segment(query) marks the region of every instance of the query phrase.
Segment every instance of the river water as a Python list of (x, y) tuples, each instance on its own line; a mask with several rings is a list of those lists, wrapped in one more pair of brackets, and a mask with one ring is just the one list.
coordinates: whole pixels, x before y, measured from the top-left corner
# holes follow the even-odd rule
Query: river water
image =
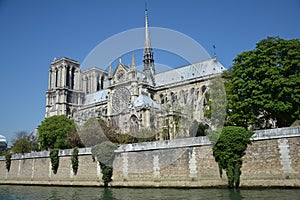
[(207, 200), (212, 199), (212, 200), (259, 199), (265, 200), (266, 199), (274, 200), (279, 199), (290, 199), (288, 200), (300, 199), (300, 189), (240, 189), (239, 191), (235, 190), (221, 189), (179, 189), (139, 188), (112, 188), (90, 187), (63, 187), (29, 186), (18, 186), (0, 185), (0, 200), (13, 200), (17, 199), (28, 200), (38, 200), (42, 199), (53, 200), (59, 200), (63, 199), (70, 200), (96, 200), (100, 199), (111, 200), (137, 200), (141, 199), (146, 200), (174, 200), (189, 199), (194, 200), (203, 199)]

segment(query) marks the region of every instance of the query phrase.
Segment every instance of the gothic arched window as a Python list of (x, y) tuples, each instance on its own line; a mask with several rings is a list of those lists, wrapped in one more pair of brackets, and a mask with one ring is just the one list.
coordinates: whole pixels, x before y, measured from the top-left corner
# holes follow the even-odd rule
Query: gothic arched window
[(172, 92), (171, 93), (170, 97), (171, 95), (171, 103), (174, 104), (176, 102), (177, 98), (176, 94)]
[(160, 94), (159, 98), (160, 96), (160, 103), (163, 104), (164, 104), (164, 95), (162, 94)]
[(139, 129), (138, 118), (134, 115), (133, 114), (130, 118), (130, 132), (134, 133), (138, 131)]
[(201, 87), (202, 95), (203, 95), (206, 90), (207, 87), (204, 85)]

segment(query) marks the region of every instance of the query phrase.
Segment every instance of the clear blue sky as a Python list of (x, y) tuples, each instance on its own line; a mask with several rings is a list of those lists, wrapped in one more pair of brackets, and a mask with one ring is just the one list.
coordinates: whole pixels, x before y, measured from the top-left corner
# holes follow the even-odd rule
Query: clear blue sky
[[(113, 35), (123, 31), (144, 26), (144, 13), (145, 1), (141, 0), (58, 0), (0, 0), (0, 90), (1, 94), (0, 103), (0, 133), (6, 136), (9, 142), (16, 132), (24, 130), (30, 133), (44, 120), (45, 106), (45, 93), (48, 82), (48, 71), (50, 64), (54, 57), (58, 58), (64, 56), (77, 60), (81, 63), (90, 51), (98, 44)], [(268, 36), (278, 36), (285, 39), (300, 38), (300, 0), (294, 0), (211, 0), (148, 0), (149, 20), (151, 26), (168, 28), (184, 33), (198, 42), (212, 55), (213, 53), (212, 46), (216, 44), (218, 60), (226, 67), (230, 67), (233, 59), (239, 53), (255, 48), (255, 44)], [(136, 57), (137, 62), (141, 63), (141, 58)], [(162, 63), (170, 61), (159, 60)]]

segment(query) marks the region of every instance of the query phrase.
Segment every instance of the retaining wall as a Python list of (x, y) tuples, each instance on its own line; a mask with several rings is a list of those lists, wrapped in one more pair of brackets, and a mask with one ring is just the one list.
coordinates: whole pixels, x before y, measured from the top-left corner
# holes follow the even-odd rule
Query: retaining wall
[[(188, 187), (206, 187), (227, 186), (226, 172), (222, 172), (224, 177), (220, 178), (218, 165), (213, 157), (211, 144), (207, 137), (199, 137), (197, 138), (177, 139), (169, 141), (162, 141), (147, 143), (123, 145), (118, 148), (116, 157), (114, 163), (113, 186), (120, 186)], [(243, 158), (243, 162), (241, 180), (241, 186), (254, 187), (261, 186), (265, 187), (282, 186), (300, 187), (300, 127), (275, 129), (256, 131), (254, 136), (252, 145), (249, 145)]]
[[(122, 145), (115, 151), (116, 154), (113, 166), (113, 180), (110, 185), (114, 186), (155, 187), (210, 187), (227, 186), (227, 179), (224, 171), (222, 179), (219, 175), (219, 170), (212, 153), (212, 146), (207, 137), (199, 137), (195, 138), (177, 139), (174, 140), (145, 143)], [(300, 127), (295, 127), (291, 128), (285, 128), (256, 131), (253, 140), (252, 145), (249, 145), (243, 158), (243, 162), (241, 180), (241, 186), (255, 187), (260, 186), (266, 187), (283, 186), (300, 187)], [(11, 168), (8, 173), (5, 166), (5, 157), (0, 157), (0, 184), (23, 184), (56, 185), (99, 186), (103, 186), (101, 169), (97, 161), (93, 161), (90, 148), (79, 149), (79, 166), (77, 175), (73, 174), (71, 163), (72, 150), (64, 150), (59, 152), (60, 159), (57, 174), (53, 174), (51, 167), (49, 152), (37, 152), (28, 154), (12, 156)]]
[(101, 169), (98, 162), (94, 161), (91, 154), (91, 148), (81, 148), (79, 150), (78, 159), (79, 163), (78, 170), (76, 175), (74, 175), (71, 163), (72, 150), (59, 150), (59, 167), (57, 172), (55, 175), (52, 171), (50, 156), (48, 151), (28, 153), (23, 155), (17, 154), (12, 155), (10, 171), (6, 171), (5, 157), (0, 157), (0, 184), (18, 184), (47, 185), (65, 185), (98, 186), (103, 186)]

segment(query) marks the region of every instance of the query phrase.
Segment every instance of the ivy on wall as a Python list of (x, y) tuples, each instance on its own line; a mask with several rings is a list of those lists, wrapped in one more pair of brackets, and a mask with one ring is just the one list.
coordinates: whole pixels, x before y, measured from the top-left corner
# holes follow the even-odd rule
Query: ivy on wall
[(5, 156), (6, 162), (6, 168), (8, 172), (10, 171), (11, 161), (12, 154), (11, 153), (7, 153)]
[(76, 176), (77, 173), (79, 164), (78, 158), (78, 154), (79, 152), (78, 147), (75, 147), (73, 150), (71, 160), (73, 172)]
[(107, 187), (109, 182), (112, 181), (113, 167), (112, 168), (114, 158), (115, 156), (114, 150), (117, 149), (117, 146), (111, 142), (109, 141), (107, 141), (100, 144), (93, 146), (91, 152), (92, 150), (92, 156), (96, 158), (100, 165), (102, 173), (102, 179), (104, 183), (104, 186)]
[(103, 183), (104, 181), (104, 186), (107, 187), (109, 182), (113, 181), (112, 180), (113, 169), (112, 166), (109, 166), (99, 161), (99, 162), (103, 176), (102, 177)]
[(251, 137), (254, 133), (251, 131), (247, 131), (245, 128), (241, 127), (227, 126), (229, 127), (224, 127), (220, 132), (216, 131), (220, 138), (215, 137), (214, 140), (211, 136), (212, 143), (214, 144), (213, 150), (213, 154), (217, 163), (218, 163), (219, 167), (220, 176), (222, 177), (222, 170), (224, 169), (226, 172), (228, 183), (229, 189), (234, 187), (238, 188), (240, 183), (240, 179), (242, 163), (242, 158), (245, 154), (245, 150), (247, 149), (247, 145), (251, 143)]
[(50, 151), (50, 156), (52, 168), (53, 173), (56, 174), (59, 166), (59, 158), (58, 153), (59, 155), (59, 151), (58, 149), (54, 149)]

